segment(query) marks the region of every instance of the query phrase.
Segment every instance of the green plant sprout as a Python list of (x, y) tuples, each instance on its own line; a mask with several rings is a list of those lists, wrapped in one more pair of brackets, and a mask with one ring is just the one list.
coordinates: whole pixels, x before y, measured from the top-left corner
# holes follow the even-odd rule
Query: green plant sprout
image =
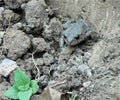
[(36, 80), (30, 80), (30, 79), (22, 70), (18, 69), (19, 70), (16, 70), (14, 78), (15, 83), (14, 84), (11, 88), (6, 91), (4, 95), (11, 99), (27, 100), (30, 100), (30, 97), (38, 91), (39, 87)]
[(73, 91), (72, 95), (71, 100), (76, 100), (76, 96), (77, 96)]

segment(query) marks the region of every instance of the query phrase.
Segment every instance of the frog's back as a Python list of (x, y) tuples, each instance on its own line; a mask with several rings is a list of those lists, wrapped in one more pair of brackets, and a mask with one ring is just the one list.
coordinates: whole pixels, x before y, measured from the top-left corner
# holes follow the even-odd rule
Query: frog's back
[[(73, 23), (67, 22), (66, 23), (67, 28), (63, 33), (65, 37), (66, 37), (69, 42), (71, 42), (74, 38), (82, 35), (86, 33), (87, 32), (90, 33), (90, 32), (94, 32), (95, 30), (93, 27), (88, 21), (81, 19), (80, 21), (76, 22), (71, 22)], [(88, 35), (89, 35), (90, 34), (88, 34)], [(87, 34), (86, 34), (86, 35), (87, 35)]]
[(69, 42), (70, 42), (82, 32), (82, 25), (81, 27), (80, 23), (73, 23), (69, 26), (70, 27), (66, 29), (63, 33), (65, 37), (66, 37)]

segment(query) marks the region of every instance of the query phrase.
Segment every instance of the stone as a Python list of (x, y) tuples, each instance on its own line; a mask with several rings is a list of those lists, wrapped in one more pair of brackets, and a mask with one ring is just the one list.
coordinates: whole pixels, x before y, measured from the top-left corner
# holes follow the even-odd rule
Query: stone
[(43, 56), (43, 58), (45, 65), (49, 65), (54, 62), (54, 59), (52, 55), (48, 53), (45, 53)]
[(44, 64), (44, 60), (42, 58), (38, 58), (37, 60), (36, 58), (36, 65), (39, 66), (43, 65)]
[(9, 9), (5, 9), (7, 10), (4, 10), (3, 15), (3, 24), (4, 26), (8, 26), (17, 22), (20, 20), (20, 15), (16, 13)]
[(88, 78), (92, 77), (92, 73), (88, 65), (84, 64), (82, 64), (78, 66), (78, 73), (80, 74), (81, 73), (85, 76), (90, 77)]
[(27, 51), (30, 47), (30, 38), (23, 32), (19, 30), (9, 29), (7, 29), (5, 35), (5, 40), (3, 44), (3, 46), (7, 48), (8, 50), (7, 57), (8, 57), (14, 60), (20, 57), (27, 52)]
[(44, 29), (45, 29), (43, 33), (41, 34), (43, 35), (45, 39), (51, 40), (55, 40), (55, 41), (59, 42), (59, 37), (62, 32), (63, 29), (62, 24), (57, 18), (54, 18), (50, 20), (49, 24), (44, 24)]
[(76, 66), (71, 66), (73, 67), (70, 67), (67, 71), (68, 74), (73, 75), (76, 73), (77, 73), (78, 69)]
[(23, 24), (21, 22), (17, 22), (19, 23), (16, 23), (13, 25), (12, 26), (13, 29), (20, 30), (23, 28)]
[(42, 70), (43, 74), (48, 75), (50, 74), (50, 67), (46, 66), (43, 66)]
[(29, 71), (33, 70), (34, 66), (34, 64), (32, 58), (27, 58), (29, 59), (25, 59), (24, 64), (25, 64), (25, 68), (28, 72)]
[(9, 59), (5, 58), (0, 65), (0, 74), (4, 76), (5, 77), (7, 77), (11, 72), (15, 70), (18, 66), (16, 62)]
[(5, 33), (5, 31), (0, 31), (0, 38), (4, 38), (3, 37)]
[(44, 0), (32, 0), (30, 1), (24, 5), (23, 10), (24, 8), (25, 14), (25, 20), (27, 24), (27, 27), (31, 29), (30, 30), (35, 32), (41, 30), (43, 27), (44, 22), (47, 20), (47, 14), (45, 8), (46, 4), (45, 4)]
[(61, 64), (57, 66), (58, 73), (59, 71), (60, 73), (65, 71), (66, 67), (64, 64)]
[(91, 83), (91, 81), (86, 81), (88, 82), (84, 82), (83, 85), (85, 88), (89, 87)]
[(33, 38), (32, 41), (33, 48), (37, 51), (36, 52), (48, 51), (50, 48), (49, 42), (48, 44), (43, 38)]
[(50, 76), (44, 75), (42, 76), (41, 76), (39, 81), (42, 85), (43, 86), (47, 86), (49, 81), (49, 77)]
[(4, 0), (5, 5), (9, 7), (11, 9), (20, 9), (21, 5), (26, 2), (30, 0)]

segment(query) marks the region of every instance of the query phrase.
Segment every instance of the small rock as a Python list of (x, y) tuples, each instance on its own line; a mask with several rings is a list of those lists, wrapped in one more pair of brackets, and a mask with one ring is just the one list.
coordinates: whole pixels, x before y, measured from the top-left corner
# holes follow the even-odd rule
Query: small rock
[(13, 29), (19, 30), (23, 28), (23, 24), (20, 22), (17, 23), (12, 26)]
[(68, 66), (69, 65), (73, 64), (71, 65), (75, 64), (73, 65), (78, 65), (79, 63), (79, 65), (83, 64), (83, 56), (82, 56), (78, 54), (75, 54), (71, 55), (71, 56), (68, 62)]
[(91, 81), (86, 81), (88, 82), (84, 82), (83, 85), (86, 89), (89, 85), (90, 87)]
[(37, 60), (36, 58), (36, 63), (39, 67), (40, 66), (44, 64), (44, 62), (42, 58), (38, 58)]
[(64, 47), (66, 48), (62, 48), (61, 53), (63, 55), (69, 55), (73, 53), (74, 49), (75, 48), (69, 47)]
[(78, 78), (73, 77), (75, 78), (72, 78), (72, 82), (70, 83), (71, 87), (77, 87), (81, 86), (81, 80), (78, 76)]
[(49, 40), (54, 40), (58, 42), (59, 42), (59, 37), (62, 32), (63, 29), (62, 24), (57, 18), (53, 18), (52, 20), (51, 18), (49, 25), (44, 25), (45, 28), (43, 29), (45, 29), (43, 33), (44, 38), (48, 39)]
[(7, 9), (5, 11), (4, 9), (3, 16), (4, 21), (3, 19), (3, 25), (6, 26), (10, 25), (12, 23), (13, 24), (19, 21), (20, 19), (20, 15), (19, 15), (11, 10)]
[(42, 75), (44, 76), (41, 76), (39, 82), (43, 85), (41, 86), (45, 86), (48, 85), (49, 79), (50, 78), (46, 75)]
[(60, 74), (59, 73), (58, 80), (62, 81), (63, 80), (69, 79), (69, 76), (71, 78), (69, 74), (65, 72), (64, 72)]
[(0, 31), (0, 38), (4, 38), (3, 37), (5, 33), (5, 31)]
[(90, 78), (91, 76), (92, 78), (92, 74), (90, 69), (88, 65), (84, 64), (80, 65), (78, 67), (78, 71), (79, 75), (81, 72), (84, 76), (85, 75)]
[(91, 53), (87, 52), (85, 52), (84, 55), (87, 60), (91, 57)]
[(60, 73), (65, 71), (66, 67), (63, 63), (62, 65), (60, 64), (57, 68), (58, 72), (60, 72)]
[(27, 51), (30, 47), (30, 38), (26, 35), (25, 34), (25, 33), (19, 30), (12, 29), (8, 29), (6, 30), (5, 39), (7, 41), (4, 41), (3, 46), (7, 48), (8, 50), (8, 52), (7, 57), (8, 57), (15, 60), (16, 59), (20, 57), (27, 52)]
[(22, 3), (29, 1), (30, 0), (4, 0), (5, 5), (12, 9), (19, 9)]
[(67, 72), (71, 75), (75, 75), (73, 74), (77, 73), (78, 69), (76, 66), (72, 66), (72, 67), (67, 70)]
[(47, 66), (43, 66), (43, 70), (42, 68), (43, 74), (48, 75), (49, 75), (50, 69), (51, 68)]
[[(81, 87), (79, 91), (81, 92), (85, 92), (85, 88), (82, 87), (82, 89)], [(83, 98), (83, 100), (84, 100), (84, 99)]]
[(0, 74), (6, 77), (14, 70), (18, 67), (16, 62), (9, 59), (5, 58), (0, 65)]
[(27, 58), (29, 59), (25, 59), (25, 69), (28, 71), (32, 70), (34, 68), (34, 64), (32, 58)]
[(32, 40), (32, 44), (34, 48), (37, 52), (48, 51), (50, 48), (49, 42), (48, 44), (43, 38), (33, 38)]
[(16, 60), (17, 64), (20, 66), (24, 64), (24, 60), (23, 60), (19, 58), (19, 59)]
[(54, 62), (54, 59), (52, 55), (48, 53), (46, 53), (43, 55), (44, 63), (47, 65), (49, 65)]
[(45, 10), (45, 8), (46, 4), (45, 4), (44, 0), (31, 0), (23, 6), (23, 8), (25, 12), (25, 20), (28, 26), (29, 29), (30, 27), (30, 31), (32, 31), (36, 32), (42, 29), (43, 28), (43, 24), (47, 19), (47, 14)]

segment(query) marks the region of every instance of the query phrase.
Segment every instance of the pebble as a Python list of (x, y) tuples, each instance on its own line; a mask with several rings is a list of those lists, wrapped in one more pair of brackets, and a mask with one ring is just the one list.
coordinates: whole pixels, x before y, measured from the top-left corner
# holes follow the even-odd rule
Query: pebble
[(44, 62), (42, 58), (38, 58), (37, 60), (36, 58), (36, 64), (39, 66), (44, 64)]
[(0, 74), (6, 77), (14, 70), (18, 67), (17, 63), (15, 61), (5, 58), (0, 65)]
[(84, 82), (83, 85), (85, 88), (89, 87), (91, 83), (91, 81), (86, 81), (88, 82)]
[(90, 78), (91, 76), (92, 78), (92, 74), (91, 70), (88, 65), (84, 64), (80, 65), (78, 67), (78, 73), (81, 74), (82, 73), (84, 75), (88, 75), (86, 76)]

